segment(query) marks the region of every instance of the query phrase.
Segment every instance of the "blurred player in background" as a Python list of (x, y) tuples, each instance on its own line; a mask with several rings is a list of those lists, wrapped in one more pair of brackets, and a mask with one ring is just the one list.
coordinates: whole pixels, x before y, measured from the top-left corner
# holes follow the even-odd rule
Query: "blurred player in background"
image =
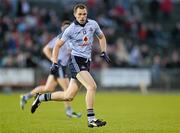
[[(48, 92), (53, 92), (58, 84), (62, 87), (63, 90), (66, 90), (68, 87), (69, 82), (67, 70), (67, 67), (70, 55), (71, 50), (69, 44), (70, 46), (70, 42), (68, 40), (65, 45), (59, 49), (60, 54), (58, 56), (58, 62), (59, 68), (57, 73), (50, 73), (48, 77), (45, 85), (38, 86), (30, 92), (21, 96), (20, 105), (23, 110), (27, 101), (35, 95), (40, 93), (40, 94)], [(43, 49), (43, 52), (50, 61), (52, 57), (52, 50), (56, 42), (57, 38), (61, 38), (61, 34), (51, 40)], [(66, 115), (70, 117), (81, 117), (81, 113), (78, 113), (74, 112), (69, 101), (65, 101), (64, 103), (66, 110)], [(70, 24), (70, 22), (69, 21), (65, 21), (62, 23), (61, 30), (62, 31), (64, 31)]]
[(74, 8), (74, 15), (76, 19), (75, 20), (64, 32), (61, 38), (58, 39), (55, 46), (53, 50), (53, 57), (52, 59), (53, 63), (51, 68), (51, 72), (53, 73), (57, 73), (59, 67), (57, 58), (58, 56), (58, 51), (60, 47), (63, 47), (63, 44), (70, 40), (72, 43), (72, 48), (70, 60), (70, 68), (72, 76), (67, 90), (63, 92), (64, 91), (61, 91), (39, 95), (37, 97), (34, 101), (31, 108), (31, 112), (34, 113), (42, 101), (72, 101), (79, 89), (82, 85), (87, 89), (86, 98), (87, 117), (88, 119), (88, 127), (97, 127), (104, 126), (106, 125), (106, 121), (98, 119), (96, 119), (94, 111), (94, 107), (95, 95), (97, 86), (93, 78), (89, 72), (90, 66), (92, 47), (93, 43), (94, 35), (96, 35), (99, 41), (101, 49), (101, 54), (100, 56), (108, 63), (111, 61), (106, 53), (106, 39), (104, 35), (96, 21), (89, 19), (87, 19), (87, 7), (83, 4), (77, 4)]

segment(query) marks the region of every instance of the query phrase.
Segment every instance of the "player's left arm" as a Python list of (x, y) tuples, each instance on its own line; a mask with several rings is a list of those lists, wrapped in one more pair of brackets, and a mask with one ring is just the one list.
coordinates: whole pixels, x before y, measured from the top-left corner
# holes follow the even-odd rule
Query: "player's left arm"
[(97, 36), (98, 38), (101, 50), (101, 52), (106, 52), (107, 48), (106, 38), (105, 37), (103, 33), (102, 33)]
[(96, 21), (94, 21), (95, 33), (95, 34), (97, 37), (98, 38), (101, 50), (101, 54), (100, 57), (101, 57), (108, 63), (112, 62), (111, 61), (106, 52), (107, 50), (107, 45), (106, 38), (99, 26)]
[(107, 52), (107, 44), (106, 39), (103, 33), (100, 34), (96, 37), (98, 37), (101, 50), (101, 54), (100, 57), (101, 57), (108, 63), (112, 62), (111, 61), (109, 57), (109, 55), (108, 57), (106, 50)]

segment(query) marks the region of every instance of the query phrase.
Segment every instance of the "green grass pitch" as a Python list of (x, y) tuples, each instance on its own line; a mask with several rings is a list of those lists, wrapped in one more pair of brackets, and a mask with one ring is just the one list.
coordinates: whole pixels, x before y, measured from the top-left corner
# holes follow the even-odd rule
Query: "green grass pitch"
[(78, 119), (79, 118), (67, 118), (64, 112), (64, 108), (63, 103), (55, 102), (44, 103), (36, 110), (35, 114), (31, 114), (30, 111), (32, 100), (28, 102), (23, 112), (19, 106), (19, 94), (10, 94), (8, 95), (0, 94), (0, 133), (180, 133), (180, 93), (169, 93), (171, 94), (163, 93), (151, 93), (147, 95), (143, 95), (139, 93), (125, 92), (97, 92), (96, 99), (95, 108), (96, 116), (103, 119), (107, 121), (107, 125), (105, 127), (95, 128), (88, 128), (87, 126), (86, 111), (84, 97), (85, 99), (85, 92), (79, 93), (72, 103), (75, 110), (82, 112), (82, 117)]

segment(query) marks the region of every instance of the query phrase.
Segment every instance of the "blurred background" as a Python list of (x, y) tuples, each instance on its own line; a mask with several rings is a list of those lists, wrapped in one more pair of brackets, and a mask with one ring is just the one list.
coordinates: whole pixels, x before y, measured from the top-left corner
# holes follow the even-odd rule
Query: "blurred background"
[(88, 17), (97, 21), (106, 36), (108, 45), (107, 51), (112, 61), (112, 62), (109, 66), (99, 57), (100, 53), (99, 45), (97, 40), (94, 41), (93, 52), (92, 57), (93, 61), (91, 66), (93, 75), (98, 85), (98, 90), (141, 90), (143, 94), (152, 91), (160, 91), (164, 92), (175, 91), (180, 91), (180, 4), (180, 0), (0, 0), (0, 84), (0, 91), (8, 93), (16, 90), (21, 91), (29, 90), (33, 87), (40, 84), (44, 84), (48, 75), (51, 62), (46, 59), (42, 52), (42, 48), (54, 37), (60, 32), (60, 25), (63, 20), (74, 20), (72, 9), (75, 4), (82, 2), (86, 4), (89, 10)]

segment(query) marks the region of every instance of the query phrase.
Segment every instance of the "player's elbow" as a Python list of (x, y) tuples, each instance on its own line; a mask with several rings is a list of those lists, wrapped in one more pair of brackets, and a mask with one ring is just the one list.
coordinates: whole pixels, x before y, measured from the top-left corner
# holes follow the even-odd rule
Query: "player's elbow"
[(42, 49), (44, 50), (42, 50), (45, 55), (46, 55), (51, 52), (51, 50), (47, 45)]
[(46, 46), (45, 46), (42, 51), (45, 55), (46, 54), (47, 48)]
[(105, 37), (103, 33), (98, 35), (98, 39), (101, 40), (105, 39)]
[(55, 46), (58, 50), (64, 43), (62, 40), (58, 39), (57, 38)]

